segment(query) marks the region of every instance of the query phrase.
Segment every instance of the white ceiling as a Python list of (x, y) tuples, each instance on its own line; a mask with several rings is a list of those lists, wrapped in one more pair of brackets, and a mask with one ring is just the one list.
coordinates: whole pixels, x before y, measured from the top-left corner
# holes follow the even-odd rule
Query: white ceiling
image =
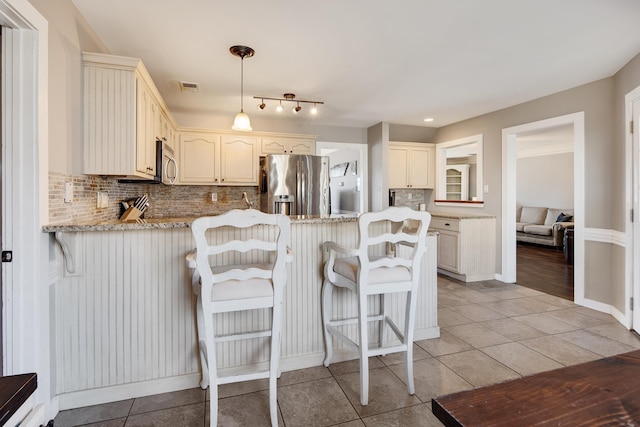
[[(182, 113), (199, 113), (231, 118), (240, 108), (240, 59), (229, 53), (229, 47), (238, 44), (255, 48), (255, 57), (244, 59), (244, 109), (251, 117), (274, 114), (274, 103), (261, 112), (252, 96), (280, 97), (286, 92), (293, 92), (300, 99), (325, 101), (318, 116), (311, 118), (307, 106), (291, 120), (303, 120), (320, 125), (367, 127), (380, 122), (438, 127), (611, 76), (640, 51), (640, 1), (636, 0), (383, 0), (327, 0), (319, 1), (281, 0), (72, 0), (113, 54), (142, 58), (171, 111)], [(199, 93), (180, 92), (178, 81), (199, 82)], [(431, 124), (422, 120), (427, 117), (436, 118)], [(283, 114), (291, 115), (289, 106)]]

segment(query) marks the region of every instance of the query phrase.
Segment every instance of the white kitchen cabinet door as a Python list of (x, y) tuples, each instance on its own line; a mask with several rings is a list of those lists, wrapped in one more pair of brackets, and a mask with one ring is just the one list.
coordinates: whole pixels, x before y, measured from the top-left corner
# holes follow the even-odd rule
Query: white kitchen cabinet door
[(408, 187), (408, 172), (407, 168), (409, 163), (408, 158), (408, 149), (404, 147), (390, 146), (389, 151), (389, 160), (388, 164), (389, 170), (389, 188), (395, 189)]
[(258, 138), (234, 136), (222, 136), (220, 146), (221, 146), (220, 165), (220, 183), (223, 185), (258, 185)]
[(179, 179), (177, 183), (182, 185), (195, 184), (193, 185), (219, 184), (219, 173), (218, 169), (219, 159), (219, 136), (211, 133), (196, 133), (186, 132), (179, 135)]
[(315, 155), (315, 141), (311, 139), (281, 137), (262, 138), (261, 149), (261, 155), (274, 154), (306, 154)]
[(459, 232), (439, 231), (438, 240), (438, 267), (455, 272), (459, 272), (460, 268), (459, 259)]
[(137, 81), (138, 91), (138, 135), (136, 147), (136, 170), (152, 177), (155, 175), (156, 163), (156, 135), (157, 125), (159, 121), (159, 108), (148, 87), (143, 81), (138, 79)]
[(409, 158), (409, 181), (412, 188), (421, 188), (425, 189), (434, 188), (435, 175), (434, 172), (434, 150), (431, 148), (416, 148), (410, 149)]

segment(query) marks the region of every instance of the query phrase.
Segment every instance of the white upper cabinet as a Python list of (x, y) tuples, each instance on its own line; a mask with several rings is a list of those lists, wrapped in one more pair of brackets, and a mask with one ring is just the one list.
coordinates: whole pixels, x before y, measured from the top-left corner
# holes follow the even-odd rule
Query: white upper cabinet
[(425, 143), (389, 142), (389, 188), (394, 189), (404, 188), (427, 189), (431, 189), (435, 187), (435, 180), (434, 145)]
[(182, 131), (179, 136), (179, 178), (177, 184), (186, 185), (223, 185), (256, 186), (258, 182), (258, 138), (235, 135), (222, 135), (212, 132), (198, 132)]
[(274, 154), (306, 154), (315, 155), (315, 139), (280, 137), (263, 137), (261, 143), (261, 155)]
[[(162, 137), (160, 128), (164, 126), (173, 129), (174, 125), (159, 93), (140, 59), (84, 52), (83, 56), (84, 114), (84, 174), (111, 175), (133, 178), (149, 178), (155, 176), (156, 158), (156, 138)], [(163, 117), (167, 122), (165, 126), (158, 123)]]

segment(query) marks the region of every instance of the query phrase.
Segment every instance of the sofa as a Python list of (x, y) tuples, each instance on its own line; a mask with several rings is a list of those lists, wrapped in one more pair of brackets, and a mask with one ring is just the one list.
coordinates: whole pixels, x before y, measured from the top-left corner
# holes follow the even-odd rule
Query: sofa
[(563, 247), (564, 232), (566, 228), (573, 228), (574, 224), (573, 217), (574, 213), (573, 209), (562, 209), (542, 207), (521, 206), (517, 209), (516, 218), (516, 241), (525, 242), (557, 247)]

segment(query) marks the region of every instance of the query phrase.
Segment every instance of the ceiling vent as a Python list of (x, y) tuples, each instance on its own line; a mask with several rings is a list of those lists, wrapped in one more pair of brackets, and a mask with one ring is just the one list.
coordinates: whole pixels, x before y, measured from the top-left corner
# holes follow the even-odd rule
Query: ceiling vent
[(199, 90), (199, 84), (197, 83), (181, 81), (179, 83), (181, 92), (198, 92)]

